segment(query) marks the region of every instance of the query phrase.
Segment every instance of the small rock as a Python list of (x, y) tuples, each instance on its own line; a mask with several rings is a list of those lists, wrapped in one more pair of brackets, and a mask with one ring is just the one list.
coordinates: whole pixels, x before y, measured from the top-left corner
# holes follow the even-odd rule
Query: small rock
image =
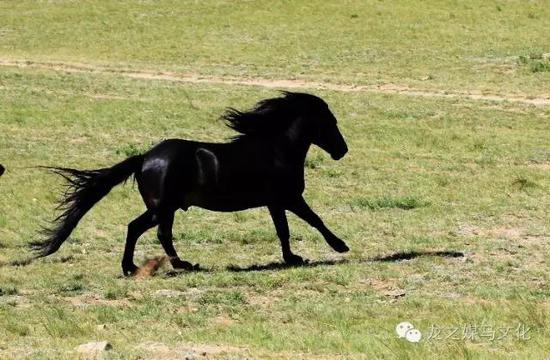
[(92, 342), (84, 344), (79, 345), (76, 349), (77, 352), (86, 355), (92, 356), (96, 356), (100, 354), (105, 351), (111, 350), (112, 346), (109, 342), (105, 341), (101, 341), (99, 342)]

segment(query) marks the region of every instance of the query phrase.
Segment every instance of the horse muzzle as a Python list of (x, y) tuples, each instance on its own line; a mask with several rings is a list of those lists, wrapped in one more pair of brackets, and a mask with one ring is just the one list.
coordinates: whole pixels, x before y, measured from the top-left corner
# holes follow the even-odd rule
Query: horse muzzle
[(345, 155), (348, 151), (347, 146), (343, 151), (332, 153), (331, 154), (332, 159), (337, 161), (344, 157)]

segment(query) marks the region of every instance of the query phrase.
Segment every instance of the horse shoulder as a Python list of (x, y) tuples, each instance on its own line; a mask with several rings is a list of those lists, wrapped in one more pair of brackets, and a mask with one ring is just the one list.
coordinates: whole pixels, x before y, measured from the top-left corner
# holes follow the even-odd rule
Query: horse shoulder
[(218, 183), (219, 177), (219, 161), (216, 155), (211, 151), (203, 147), (199, 147), (195, 152), (195, 157), (197, 164), (197, 180), (199, 184), (204, 185), (208, 183)]

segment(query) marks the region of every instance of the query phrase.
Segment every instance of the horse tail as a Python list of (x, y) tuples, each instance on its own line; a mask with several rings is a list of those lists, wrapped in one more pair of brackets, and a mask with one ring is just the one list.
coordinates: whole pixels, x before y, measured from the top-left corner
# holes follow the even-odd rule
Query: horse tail
[(36, 252), (36, 258), (47, 256), (57, 251), (65, 240), (66, 240), (82, 218), (93, 206), (109, 193), (112, 188), (126, 180), (138, 171), (143, 162), (143, 155), (135, 155), (109, 168), (93, 170), (81, 170), (57, 167), (47, 167), (54, 172), (63, 177), (67, 182), (67, 188), (56, 209), (63, 210), (61, 214), (53, 220), (52, 227), (42, 229), (43, 239), (32, 242), (29, 247)]

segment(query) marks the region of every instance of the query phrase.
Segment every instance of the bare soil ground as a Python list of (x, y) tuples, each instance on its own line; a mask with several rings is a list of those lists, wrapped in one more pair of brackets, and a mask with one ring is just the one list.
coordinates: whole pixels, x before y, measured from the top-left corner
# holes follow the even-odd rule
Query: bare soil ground
[(538, 97), (532, 97), (519, 94), (485, 93), (471, 90), (455, 91), (435, 91), (394, 84), (357, 85), (351, 84), (338, 84), (326, 82), (315, 82), (297, 79), (270, 79), (225, 77), (187, 73), (182, 73), (163, 71), (141, 70), (118, 68), (82, 63), (59, 62), (37, 62), (29, 60), (18, 60), (0, 59), (0, 66), (8, 66), (21, 68), (28, 67), (59, 71), (67, 73), (81, 73), (86, 72), (112, 74), (139, 79), (160, 80), (201, 84), (216, 84), (235, 85), (256, 86), (268, 88), (307, 89), (322, 89), (345, 92), (368, 92), (386, 94), (399, 94), (409, 96), (435, 98), (466, 99), (476, 101), (510, 102), (528, 104), (538, 106), (550, 106), (550, 94), (544, 94)]

